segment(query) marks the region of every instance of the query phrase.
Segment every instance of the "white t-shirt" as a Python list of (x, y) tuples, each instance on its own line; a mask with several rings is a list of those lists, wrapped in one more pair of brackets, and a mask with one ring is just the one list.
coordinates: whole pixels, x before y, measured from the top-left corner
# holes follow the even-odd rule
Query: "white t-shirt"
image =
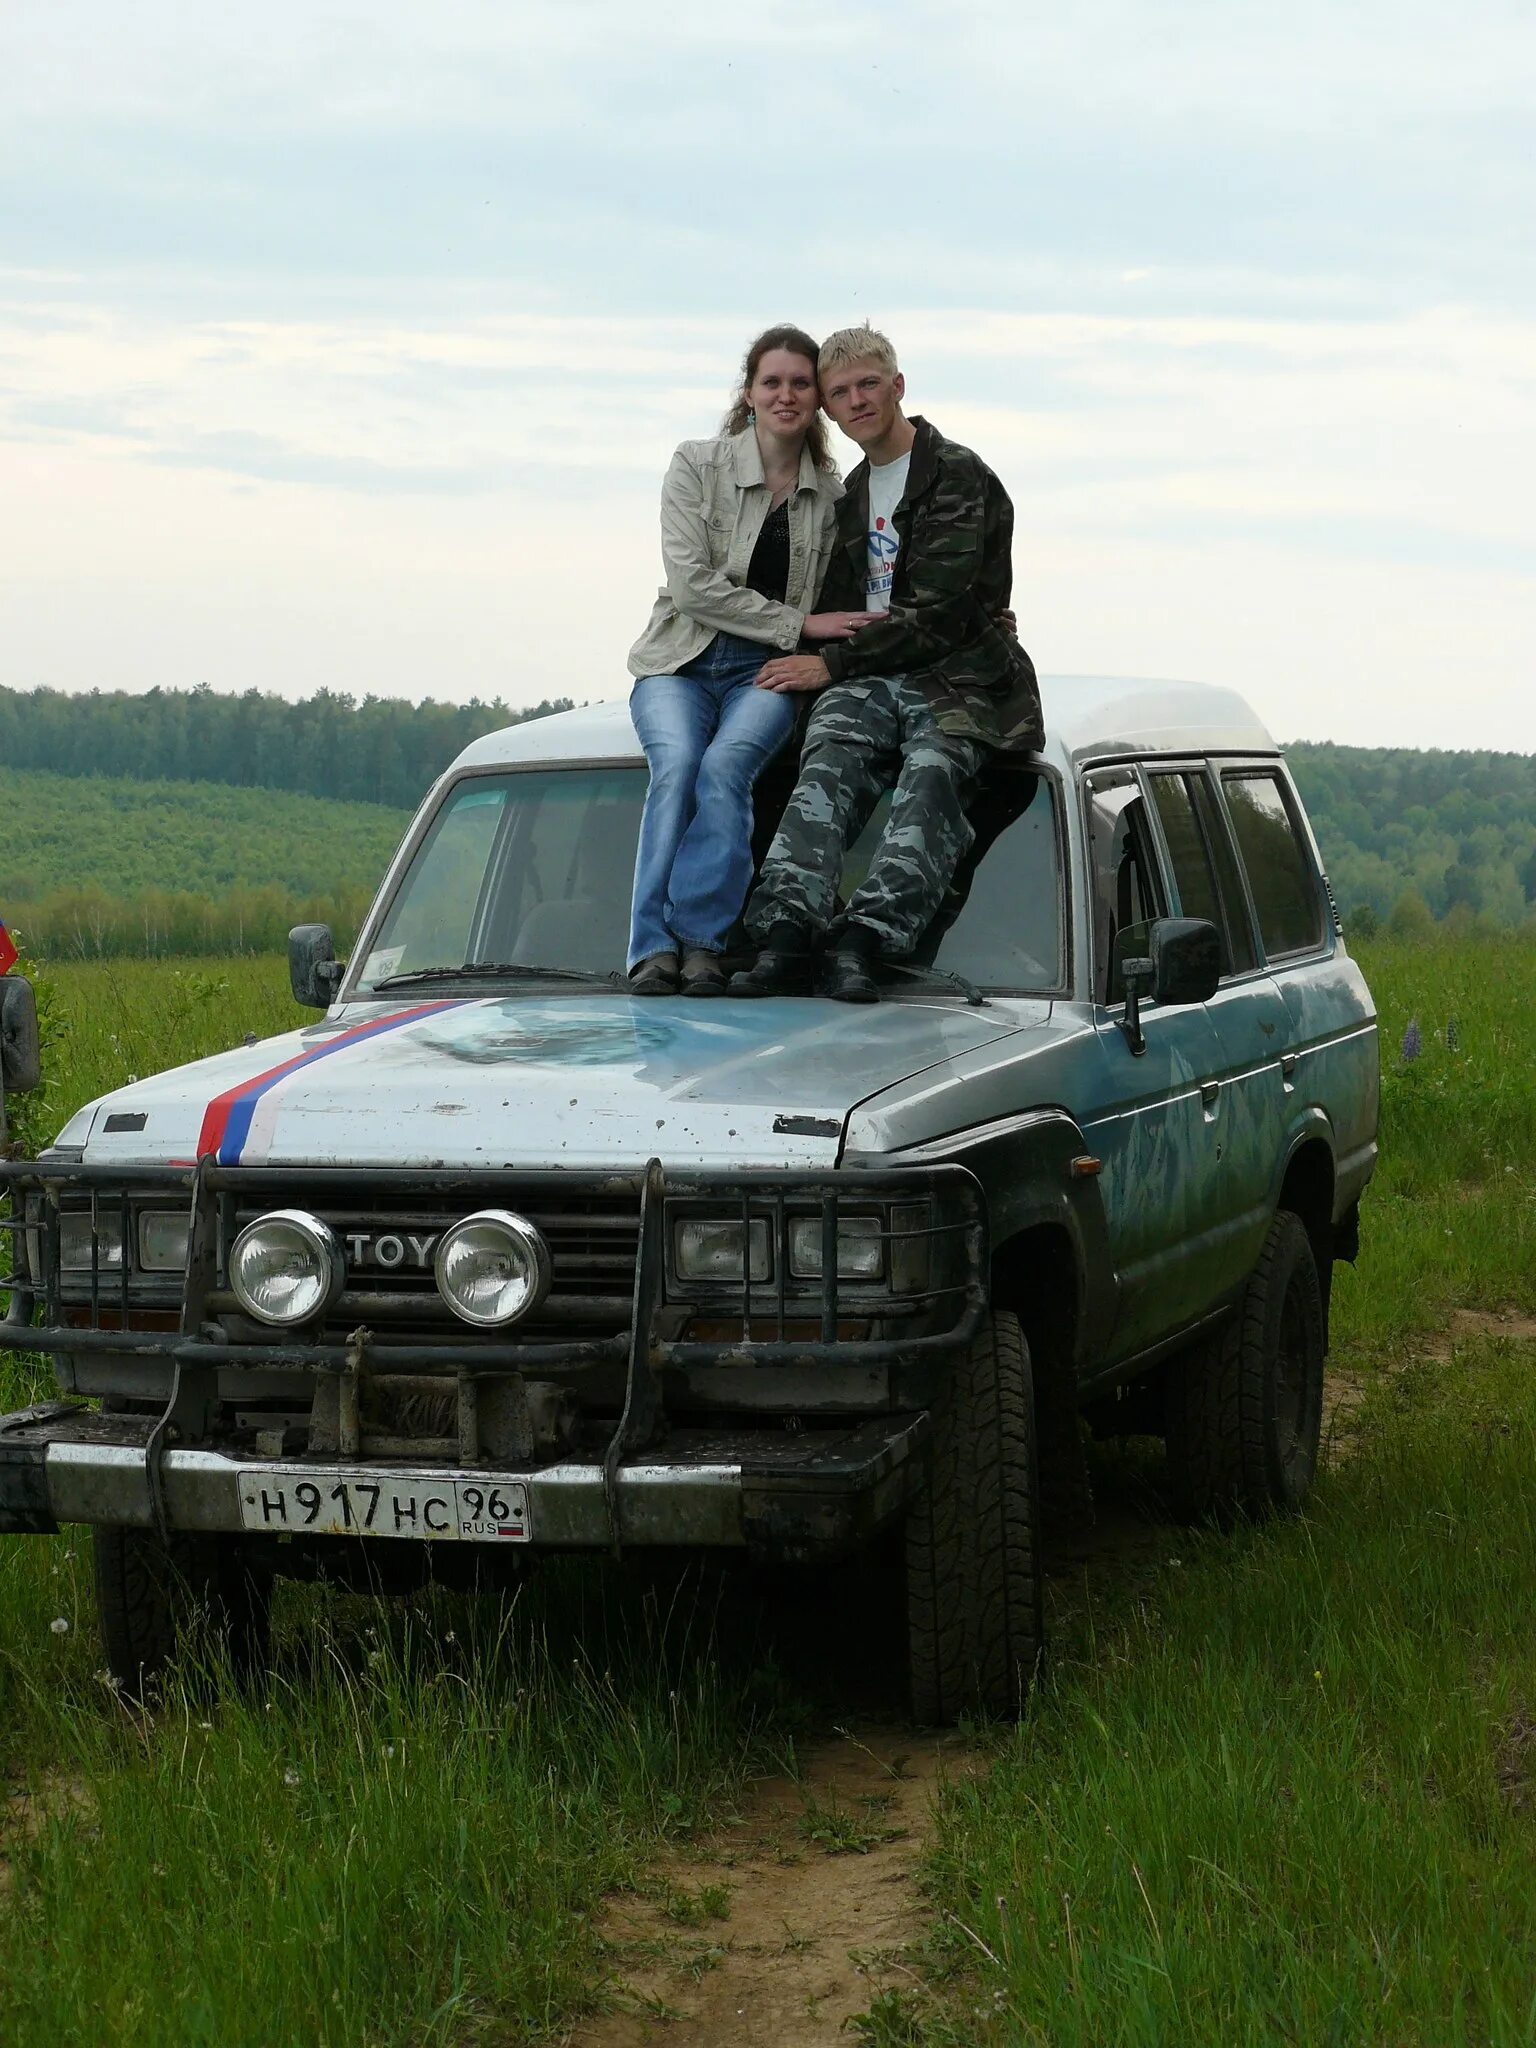
[(892, 463), (869, 467), (869, 522), (867, 542), (866, 611), (883, 612), (889, 609), (894, 572), (899, 548), (899, 538), (893, 526), (893, 514), (906, 488), (911, 456), (910, 450)]

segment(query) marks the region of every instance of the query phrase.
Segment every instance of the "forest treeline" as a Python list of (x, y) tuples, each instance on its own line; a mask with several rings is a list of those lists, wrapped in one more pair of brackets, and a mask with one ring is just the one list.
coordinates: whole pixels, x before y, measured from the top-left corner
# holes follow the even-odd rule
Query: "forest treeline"
[(465, 745), (488, 732), (572, 707), (568, 697), (514, 709), (499, 700), (458, 704), (352, 695), (324, 690), (296, 702), (254, 690), (231, 696), (201, 685), (190, 691), (153, 689), (143, 694), (0, 689), (0, 765), (72, 776), (104, 775), (146, 781), (192, 781), (291, 791), (321, 797), (414, 809), (428, 786)]
[(1400, 931), (1431, 918), (1508, 927), (1528, 920), (1536, 903), (1536, 756), (1492, 751), (1361, 748), (1298, 741), (1285, 750), (1313, 824), (1337, 901), (1352, 926), (1367, 932), (1395, 917)]
[[(62, 693), (0, 689), (0, 916), (20, 926), (41, 955), (183, 954), (280, 948), (290, 923), (323, 918), (349, 939), (421, 794), (466, 743), (490, 730), (570, 707), (566, 699), (515, 710), (500, 702), (414, 703), (324, 691), (296, 703), (257, 692), (223, 696), (205, 687), (192, 691)], [(1409, 936), (1435, 923), (1506, 928), (1536, 920), (1536, 757), (1512, 753), (1358, 748), (1303, 741), (1287, 748), (1348, 927), (1364, 934), (1383, 926)]]

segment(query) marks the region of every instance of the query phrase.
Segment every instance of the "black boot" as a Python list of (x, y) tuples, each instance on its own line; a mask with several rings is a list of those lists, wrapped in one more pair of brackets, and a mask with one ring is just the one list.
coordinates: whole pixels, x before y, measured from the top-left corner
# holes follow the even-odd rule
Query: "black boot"
[(868, 1003), (880, 1000), (875, 971), (881, 945), (878, 935), (866, 926), (854, 923), (845, 926), (837, 934), (822, 964), (821, 988), (823, 993), (838, 1001)]
[(810, 994), (811, 990), (811, 959), (808, 933), (801, 927), (789, 922), (780, 922), (770, 928), (752, 968), (735, 973), (726, 987), (732, 997), (761, 997)]

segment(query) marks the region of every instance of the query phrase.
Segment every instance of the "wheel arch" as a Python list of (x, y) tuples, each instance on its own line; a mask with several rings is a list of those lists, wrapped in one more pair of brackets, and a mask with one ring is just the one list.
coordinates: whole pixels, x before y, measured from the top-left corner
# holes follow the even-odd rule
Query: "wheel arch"
[(1075, 1383), (1081, 1329), (1084, 1286), (1081, 1241), (1062, 1215), (1035, 1218), (991, 1248), (989, 1281), (992, 1306), (1017, 1314), (1029, 1348), (1036, 1381), (1059, 1376)]
[(1274, 1206), (1297, 1215), (1306, 1231), (1312, 1249), (1323, 1300), (1325, 1347), (1328, 1333), (1328, 1317), (1334, 1249), (1334, 1203), (1337, 1175), (1331, 1132), (1320, 1117), (1297, 1136), (1287, 1158)]

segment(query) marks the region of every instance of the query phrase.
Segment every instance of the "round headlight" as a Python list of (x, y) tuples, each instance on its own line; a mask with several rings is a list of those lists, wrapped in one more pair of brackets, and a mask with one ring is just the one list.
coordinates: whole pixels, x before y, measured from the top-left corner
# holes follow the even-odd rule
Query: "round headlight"
[(323, 1312), (340, 1292), (345, 1272), (341, 1249), (333, 1233), (320, 1219), (304, 1211), (285, 1210), (268, 1213), (251, 1223), (237, 1236), (230, 1256), (229, 1279), (233, 1293), (251, 1316), (270, 1325), (300, 1324)]
[(550, 1256), (541, 1234), (529, 1221), (511, 1212), (487, 1209), (460, 1220), (441, 1235), (435, 1255), (435, 1274), (441, 1296), (459, 1317), (478, 1326), (510, 1324), (542, 1302), (550, 1282)]

